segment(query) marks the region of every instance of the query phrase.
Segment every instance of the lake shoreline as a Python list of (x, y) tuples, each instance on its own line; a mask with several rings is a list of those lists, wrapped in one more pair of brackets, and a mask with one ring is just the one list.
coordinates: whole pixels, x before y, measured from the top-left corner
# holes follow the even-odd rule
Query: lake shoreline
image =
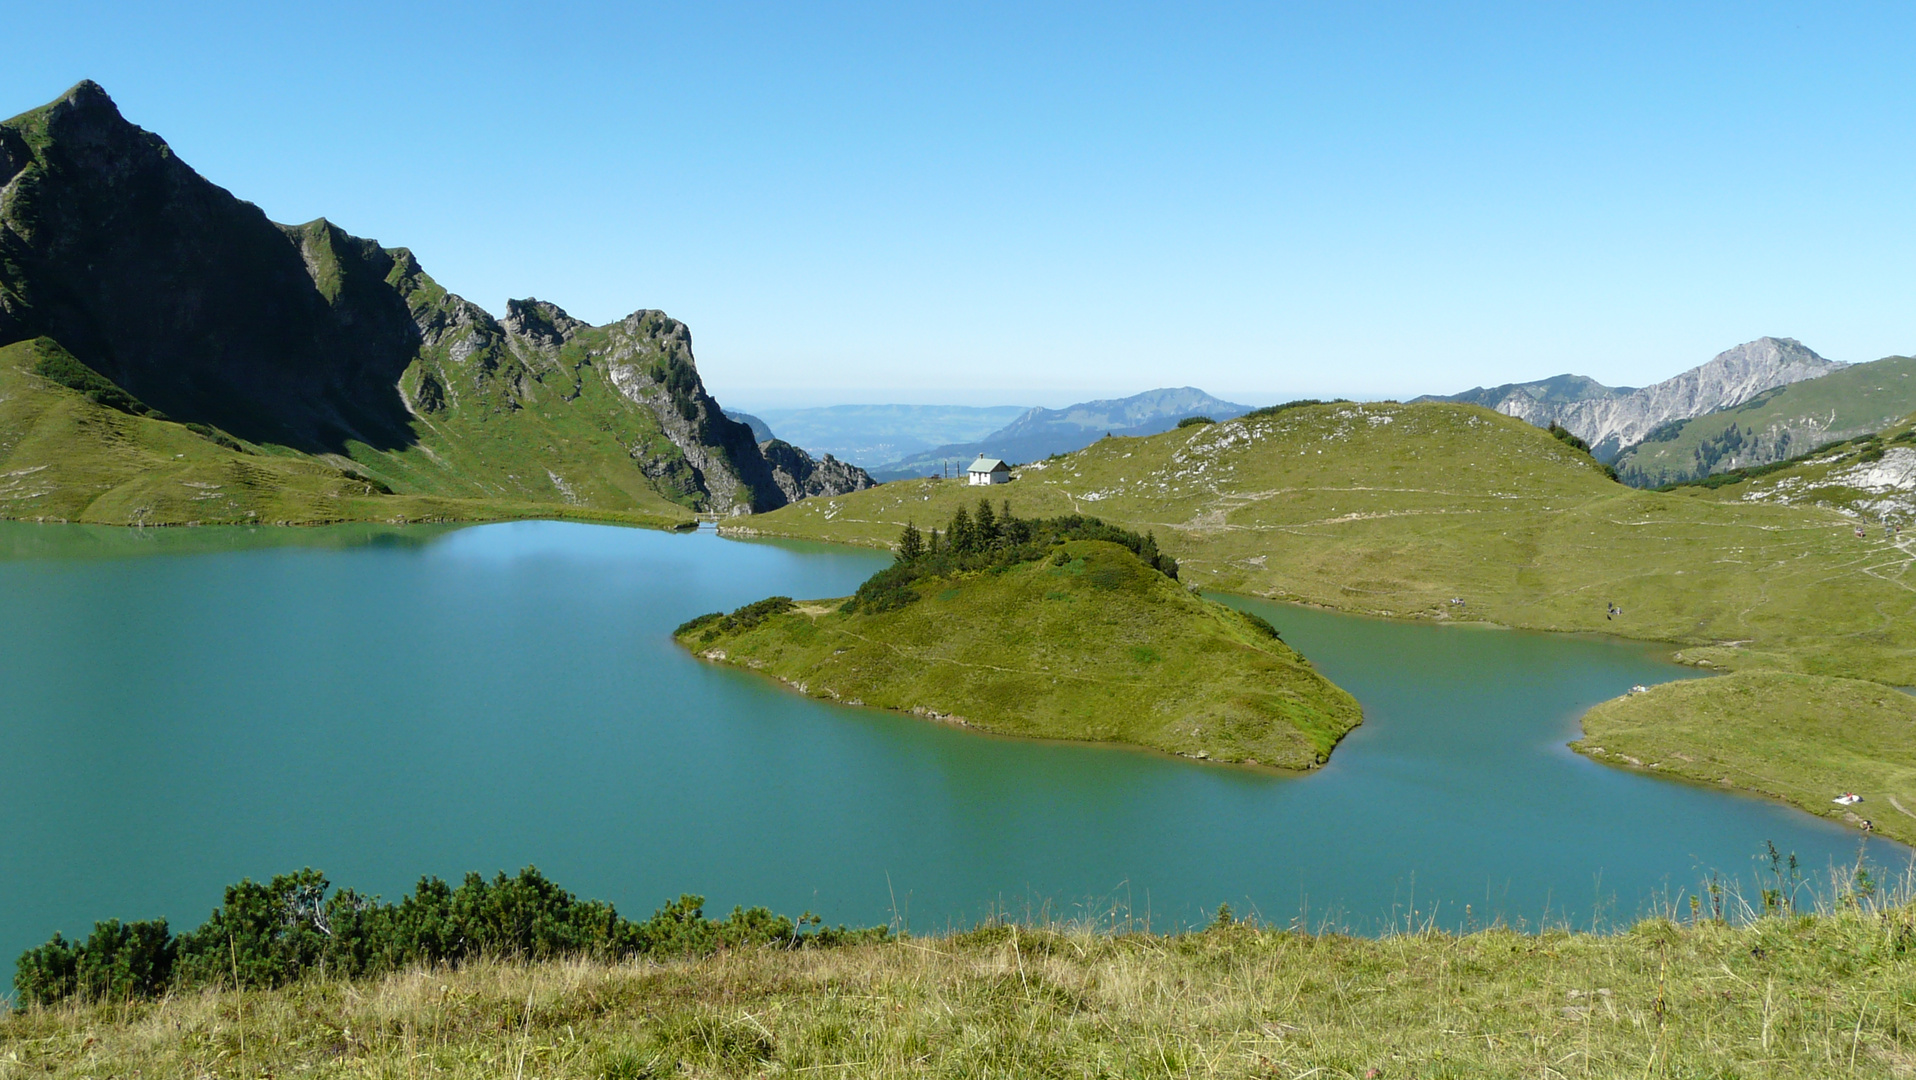
[(0, 619), (21, 629), (0, 659), (13, 719), (0, 734), (0, 812), (14, 822), (14, 857), (37, 870), (0, 879), (0, 956), (120, 911), (197, 923), (208, 888), (304, 865), (328, 867), (373, 891), (396, 896), (424, 873), (528, 864), (623, 906), (694, 888), (723, 910), (748, 901), (859, 925), (883, 920), (889, 880), (919, 926), (964, 925), (1022, 903), (1089, 912), (1131, 902), (1168, 928), (1198, 923), (1223, 900), (1244, 911), (1331, 913), (1353, 932), (1380, 933), (1406, 905), (1530, 926), (1645, 914), (1670, 883), (1693, 884), (1698, 865), (1743, 877), (1768, 838), (1818, 867), (1853, 850), (1853, 832), (1768, 803), (1595, 768), (1562, 748), (1581, 709), (1636, 684), (1692, 676), (1638, 643), (1542, 633), (1438, 634), (1422, 625), (1253, 601), (1318, 670), (1362, 701), (1365, 717), (1308, 785), (1265, 765), (1218, 769), (1123, 745), (1005, 737), (823, 703), (695, 659), (670, 639), (674, 625), (779, 593), (842, 597), (891, 560), (878, 552), (778, 538), (722, 545), (710, 534), (537, 521), (464, 526), (137, 530), (0, 522)]

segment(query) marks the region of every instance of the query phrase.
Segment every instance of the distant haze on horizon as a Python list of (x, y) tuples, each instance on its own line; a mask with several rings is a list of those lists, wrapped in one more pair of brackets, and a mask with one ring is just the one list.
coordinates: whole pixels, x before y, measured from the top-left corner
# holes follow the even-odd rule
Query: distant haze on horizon
[(887, 6), (480, 4), (455, 11), (357, 3), (291, 8), (219, 3), (182, 7), (76, 2), (10, 8), (0, 115), (32, 109), (88, 77), (203, 174), (285, 223), (325, 216), (349, 232), (413, 250), (437, 281), (499, 314), (507, 297), (538, 296), (596, 324), (657, 307), (692, 326), (701, 371), (719, 401), (740, 409), (864, 402), (1057, 405), (1186, 384), (1250, 405), (1302, 396), (1407, 397), (1577, 372), (1616, 386), (1655, 382), (1760, 335), (1793, 336), (1830, 359), (1857, 362), (1916, 349), (1908, 299), (1916, 291), (1915, 82), (1908, 75), (1916, 8), (1618, 4), (1572, 12), (1519, 5), (1296, 6), (983, 5), (909, 11)]

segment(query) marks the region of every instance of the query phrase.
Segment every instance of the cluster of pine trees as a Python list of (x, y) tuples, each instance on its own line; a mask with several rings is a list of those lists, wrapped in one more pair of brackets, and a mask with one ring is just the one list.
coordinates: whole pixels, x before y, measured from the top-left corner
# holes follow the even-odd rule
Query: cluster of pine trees
[(898, 609), (918, 599), (913, 583), (925, 578), (1005, 567), (1045, 558), (1056, 546), (1070, 540), (1103, 540), (1126, 548), (1147, 565), (1176, 580), (1179, 571), (1175, 559), (1160, 552), (1153, 533), (1141, 534), (1106, 523), (1097, 518), (1074, 514), (1048, 518), (1019, 518), (1006, 500), (995, 509), (990, 500), (981, 498), (975, 512), (959, 507), (942, 531), (934, 528), (925, 533), (908, 521), (900, 534), (894, 564), (867, 580), (841, 610), (874, 612)]
[(271, 988), (311, 975), (353, 979), (416, 965), (454, 964), (484, 956), (530, 959), (696, 955), (746, 945), (792, 948), (827, 946), (886, 939), (889, 929), (819, 928), (820, 919), (808, 913), (795, 921), (762, 908), (736, 909), (723, 921), (704, 917), (702, 897), (687, 895), (665, 905), (642, 923), (623, 919), (609, 903), (580, 899), (529, 867), (515, 877), (470, 875), (456, 888), (437, 878), (422, 878), (414, 892), (394, 905), (349, 889), (333, 891), (324, 876), (311, 868), (260, 883), (246, 881), (227, 887), (223, 903), (199, 929), (174, 935), (164, 919), (123, 924), (116, 919), (98, 923), (85, 941), (68, 942), (60, 935), (20, 956), (13, 982), (21, 1005), (50, 1004), (69, 999), (112, 1001), (157, 997), (171, 989), (215, 985)]

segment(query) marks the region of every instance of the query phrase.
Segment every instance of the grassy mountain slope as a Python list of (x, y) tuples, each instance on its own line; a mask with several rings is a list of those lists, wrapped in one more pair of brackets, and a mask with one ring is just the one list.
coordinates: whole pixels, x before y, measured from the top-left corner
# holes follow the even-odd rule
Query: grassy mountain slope
[[(1301, 407), (1137, 439), (1110, 438), (1070, 456), (1025, 467), (1000, 493), (1023, 516), (1085, 511), (1133, 529), (1154, 530), (1162, 547), (1182, 563), (1184, 580), (1212, 588), (1374, 614), (1479, 620), (1537, 629), (1598, 631), (1683, 644), (1685, 657), (1721, 666), (1772, 665), (1916, 685), (1916, 591), (1908, 574), (1911, 555), (1880, 536), (1858, 541), (1843, 516), (1818, 508), (1727, 501), (1706, 491), (1648, 492), (1610, 482), (1589, 458), (1524, 422), (1468, 405), (1380, 403)], [(901, 481), (857, 494), (803, 503), (751, 519), (749, 531), (886, 546), (906, 521), (938, 522), (976, 495), (961, 482)], [(1610, 603), (1624, 608), (1621, 617), (1606, 618)]]
[(844, 612), (837, 601), (811, 604), (758, 621), (706, 622), (683, 628), (678, 639), (701, 656), (774, 676), (814, 696), (950, 719), (993, 732), (1022, 736), (1120, 742), (1196, 757), (1305, 769), (1320, 764), (1361, 715), (1356, 703), (1256, 621), (1213, 601), (1202, 600), (1116, 543), (1072, 539), (1048, 557), (1002, 569), (929, 578), (913, 585), (919, 599), (897, 610)]
[(1862, 896), (1823, 915), (1777, 915), (1742, 926), (1654, 919), (1621, 933), (1418, 932), (1375, 939), (1237, 924), (1177, 935), (1007, 925), (837, 949), (742, 948), (672, 962), (490, 961), (455, 969), (419, 968), (363, 982), (313, 978), (278, 990), (208, 990), (149, 1003), (77, 1004), (0, 1014), (0, 1066), (19, 1076), (396, 1076), (586, 1078), (800, 1076), (875, 1077), (1472, 1077), (1901, 1077), (1916, 1071), (1907, 1004), (1916, 997), (1916, 965), (1909, 960), (1916, 910)]
[(1819, 378), (1778, 387), (1736, 406), (1660, 427), (1620, 457), (1615, 466), (1626, 483), (1648, 487), (1783, 460), (1829, 442), (1879, 431), (1916, 409), (1916, 358), (1893, 357), (1847, 367)]
[[(0, 347), (0, 517), (109, 524), (313, 524), (353, 520), (394, 521), (472, 520), (518, 516), (568, 516), (576, 511), (566, 506), (389, 494), (370, 476), (315, 457), (288, 452), (268, 453), (209, 428), (202, 433), (164, 418), (82, 366), (54, 341), (36, 339)], [(670, 525), (686, 518), (684, 514), (594, 514), (637, 524)], [(98, 382), (91, 393), (69, 385), (90, 375)]]
[[(1752, 671), (1659, 686), (1596, 706), (1583, 719), (1585, 738), (1575, 745), (1581, 751), (1606, 762), (1662, 772), (1778, 798), (1816, 814), (1856, 824), (1867, 818), (1877, 831), (1908, 843), (1916, 841), (1916, 698), (1874, 682), (1774, 672)], [(1861, 794), (1864, 802), (1848, 809), (1830, 801), (1843, 791)]]
[[(726, 419), (696, 373), (688, 329), (657, 311), (641, 311), (608, 326), (591, 327), (538, 300), (512, 302), (503, 321), (437, 285), (407, 251), (349, 235), (325, 220), (283, 227), (194, 172), (159, 137), (127, 122), (101, 88), (87, 81), (49, 105), (0, 123), (0, 345), (43, 338), (57, 342), (109, 385), (177, 421), (218, 429), (267, 456), (296, 458), (372, 477), (401, 494), (576, 507), (589, 512), (679, 516), (688, 510), (731, 512), (768, 509), (818, 491), (845, 491), (871, 482), (862, 473), (778, 444), (769, 458), (746, 425)], [(171, 521), (169, 503), (152, 509)]]

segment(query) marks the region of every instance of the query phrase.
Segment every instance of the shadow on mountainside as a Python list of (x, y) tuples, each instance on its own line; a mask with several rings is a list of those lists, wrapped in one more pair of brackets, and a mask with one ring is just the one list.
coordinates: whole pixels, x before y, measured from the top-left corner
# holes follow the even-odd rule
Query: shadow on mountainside
[(414, 439), (397, 379), (419, 349), (420, 335), (402, 295), (387, 281), (395, 258), (375, 243), (352, 238), (324, 222), (288, 229), (193, 171), (158, 137), (126, 121), (100, 86), (84, 81), (52, 104), (0, 125), (0, 183), (10, 189), (0, 208), (0, 345), (41, 335), (53, 338), (94, 369), (173, 419), (211, 424), (250, 441), (286, 445), (303, 451), (342, 453), (351, 439), (381, 450), (408, 446)]

